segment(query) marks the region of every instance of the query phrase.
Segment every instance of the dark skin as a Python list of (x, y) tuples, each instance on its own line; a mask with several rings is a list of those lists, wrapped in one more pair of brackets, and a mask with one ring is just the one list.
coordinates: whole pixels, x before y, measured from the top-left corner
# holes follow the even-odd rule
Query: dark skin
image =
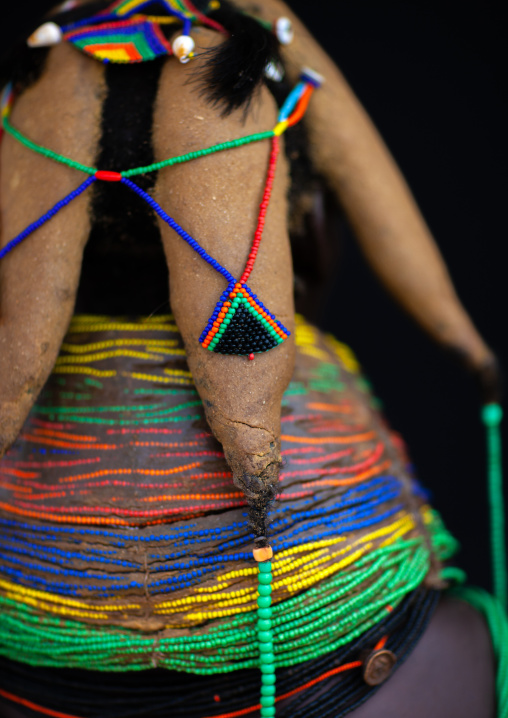
[[(327, 83), (314, 96), (306, 119), (312, 159), (341, 202), (367, 258), (386, 287), (423, 328), (477, 374), (487, 400), (498, 399), (496, 361), (458, 300), (443, 260), (395, 163), (336, 67), (282, 2), (265, 0), (254, 9), (269, 19), (288, 14), (295, 23), (295, 42), (283, 51), (290, 75), (296, 76), (302, 65), (309, 65), (324, 75)], [(188, 360), (213, 433), (222, 444), (236, 483), (252, 498), (277, 483), (280, 454), (280, 401), (293, 371), (293, 339), (251, 362), (242, 357), (225, 357), (203, 351), (196, 341), (224, 285), (222, 279), (163, 224), (162, 237), (171, 277), (171, 305), (186, 345)], [(89, 196), (81, 197), (0, 263), (0, 455), (12, 444), (52, 368), (73, 311), (83, 250), (89, 233)], [(454, 602), (443, 602), (426, 634), (400, 672), (375, 697), (351, 716), (452, 716), (492, 718), (493, 662), (486, 628), (476, 613)], [(264, 143), (178, 166), (160, 174), (155, 195), (160, 204), (236, 276), (240, 274), (249, 251), (270, 147)], [(12, 123), (38, 142), (88, 165), (95, 162), (104, 89), (103, 67), (64, 45), (52, 49), (44, 76), (17, 101)], [(195, 85), (185, 83), (189, 75), (199, 71), (199, 58), (185, 67), (170, 59), (163, 72), (154, 116), (154, 145), (156, 160), (274, 126), (276, 114), (274, 99), (264, 89), (256, 96), (248, 115), (236, 111), (225, 119), (201, 97)], [(6, 135), (1, 146), (0, 204), (2, 215), (0, 246), (85, 178), (79, 173), (34, 155)], [(281, 159), (260, 253), (251, 280), (253, 289), (290, 330), (293, 322), (292, 278), (286, 217), (287, 167)], [(198, 47), (206, 48), (223, 40), (214, 33), (200, 28), (194, 32)], [(480, 697), (478, 704), (468, 699), (459, 677), (468, 676), (465, 686)], [(475, 669), (477, 656), (486, 672)], [(252, 4), (243, 0), (238, 4), (252, 10)]]

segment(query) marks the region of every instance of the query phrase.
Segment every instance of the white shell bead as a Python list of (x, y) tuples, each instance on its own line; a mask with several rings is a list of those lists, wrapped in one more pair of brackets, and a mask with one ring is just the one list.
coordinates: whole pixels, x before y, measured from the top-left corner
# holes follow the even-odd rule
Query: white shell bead
[(55, 22), (47, 22), (43, 24), (28, 38), (27, 43), (29, 47), (45, 47), (55, 45), (61, 42), (63, 34), (61, 29)]
[(181, 63), (186, 63), (189, 61), (191, 53), (192, 53), (195, 47), (195, 43), (193, 39), (188, 35), (181, 35), (176, 37), (172, 44), (172, 49), (174, 54)]
[(288, 45), (293, 41), (294, 35), (292, 24), (290, 19), (286, 17), (281, 17), (276, 20), (275, 27), (275, 33), (280, 43), (284, 45)]

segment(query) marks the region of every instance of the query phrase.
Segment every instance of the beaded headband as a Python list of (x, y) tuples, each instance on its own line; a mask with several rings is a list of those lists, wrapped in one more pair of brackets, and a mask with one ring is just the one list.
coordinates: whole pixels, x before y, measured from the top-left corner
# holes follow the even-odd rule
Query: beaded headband
[[(43, 24), (27, 39), (30, 47), (50, 46), (66, 40), (83, 52), (106, 63), (135, 63), (154, 59), (161, 56), (174, 55), (184, 64), (194, 56), (195, 43), (190, 34), (193, 24), (202, 24), (227, 35), (225, 28), (206, 14), (220, 8), (219, 0), (210, 0), (206, 12), (200, 12), (190, 0), (116, 0), (103, 11), (91, 17), (72, 23), (61, 25), (51, 21)], [(281, 44), (289, 44), (293, 38), (291, 20), (282, 16), (272, 25), (255, 17), (261, 24), (274, 33)], [(163, 34), (161, 26), (183, 24), (183, 32), (170, 43)], [(164, 16), (145, 13), (154, 4), (166, 10)]]

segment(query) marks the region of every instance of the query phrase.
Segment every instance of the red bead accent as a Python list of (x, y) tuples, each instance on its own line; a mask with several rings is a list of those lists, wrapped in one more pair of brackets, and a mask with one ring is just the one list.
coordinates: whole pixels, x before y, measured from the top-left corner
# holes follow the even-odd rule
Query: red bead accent
[(98, 170), (95, 174), (96, 179), (108, 182), (118, 182), (122, 180), (122, 176), (121, 173), (112, 171), (106, 171)]
[(253, 353), (249, 354), (249, 357), (248, 357), (250, 361), (254, 360), (254, 358), (255, 358)]

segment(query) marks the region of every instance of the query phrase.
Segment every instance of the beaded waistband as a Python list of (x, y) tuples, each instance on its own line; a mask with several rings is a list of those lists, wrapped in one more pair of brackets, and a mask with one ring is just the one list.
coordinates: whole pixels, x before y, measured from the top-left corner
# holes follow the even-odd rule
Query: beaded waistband
[[(257, 593), (244, 498), (231, 488), (230, 474), (219, 445), (211, 437), (185, 361), (182, 341), (170, 316), (133, 321), (103, 317), (76, 317), (72, 323), (54, 372), (16, 443), (0, 463), (0, 602), (3, 619), (0, 628), (0, 654), (36, 665), (123, 670), (160, 666), (207, 675), (260, 665), (257, 644)], [(330, 653), (384, 619), (387, 605), (395, 607), (428, 575), (431, 559), (426, 531), (430, 531), (435, 559), (449, 556), (456, 546), (426, 502), (424, 493), (401, 469), (404, 458), (373, 413), (365, 410), (371, 400), (350, 350), (297, 320), (297, 370), (283, 401), (281, 496), (273, 512), (272, 608), (274, 662), (279, 668)]]

